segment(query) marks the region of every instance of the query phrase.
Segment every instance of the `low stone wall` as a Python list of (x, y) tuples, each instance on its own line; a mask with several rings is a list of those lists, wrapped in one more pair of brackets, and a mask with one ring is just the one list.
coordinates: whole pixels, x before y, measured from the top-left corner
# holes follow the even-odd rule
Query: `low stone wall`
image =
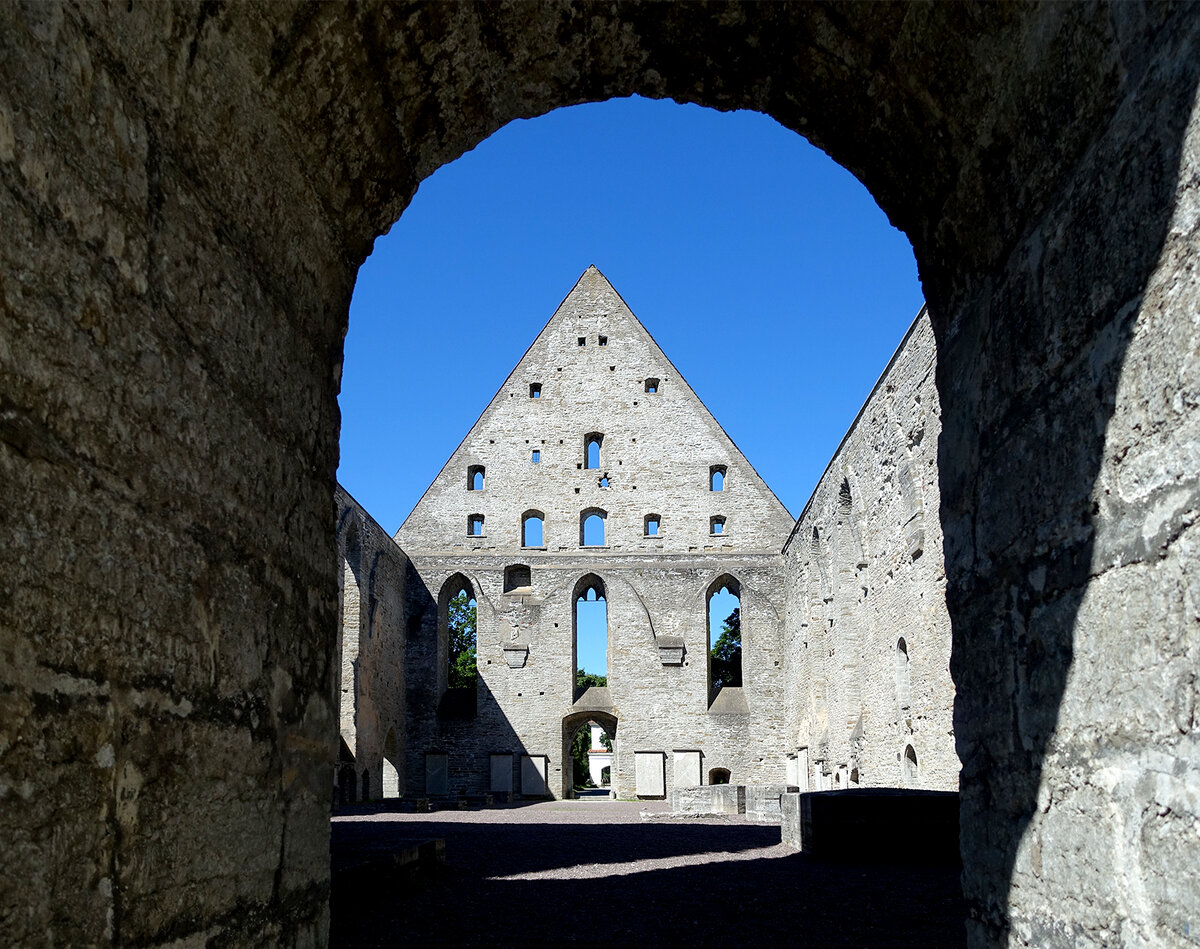
[(784, 792), (781, 796), (782, 839), (784, 843), (815, 856), (853, 859), (875, 863), (952, 863), (959, 859), (958, 792), (893, 789), (858, 789), (832, 792)]
[(785, 784), (768, 784), (766, 785), (747, 785), (746, 790), (746, 802), (745, 813), (749, 821), (777, 824), (781, 822), (781, 808), (780, 803), (782, 795), (795, 788)]
[(739, 815), (747, 812), (747, 789), (743, 786), (727, 784), (676, 788), (672, 788), (669, 793), (672, 816), (701, 815)]

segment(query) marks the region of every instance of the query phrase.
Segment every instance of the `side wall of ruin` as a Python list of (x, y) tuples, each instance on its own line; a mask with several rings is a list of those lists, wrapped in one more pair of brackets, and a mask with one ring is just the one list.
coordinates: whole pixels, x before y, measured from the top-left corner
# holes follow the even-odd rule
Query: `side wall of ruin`
[(335, 494), (339, 564), (339, 612), (338, 660), (332, 690), (339, 713), (339, 751), (333, 794), (338, 802), (399, 796), (405, 780), (406, 591), (409, 568), (408, 558), (369, 514), (339, 485)]
[(825, 789), (856, 785), (958, 789), (959, 762), (955, 752), (952, 725), (954, 689), (949, 670), (951, 631), (946, 605), (938, 490), (937, 445), (940, 432), (940, 407), (934, 379), (935, 342), (927, 314), (923, 309), (867, 400), (819, 482), (784, 550), (788, 602), (784, 651), (787, 687), (786, 734), (796, 753), (796, 776), (802, 788)]

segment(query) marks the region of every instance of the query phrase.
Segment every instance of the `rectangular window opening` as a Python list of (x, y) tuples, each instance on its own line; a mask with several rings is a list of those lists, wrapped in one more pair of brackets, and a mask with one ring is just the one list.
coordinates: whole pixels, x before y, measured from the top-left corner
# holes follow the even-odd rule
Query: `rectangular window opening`
[(531, 383), (529, 387), (529, 397), (532, 399), (539, 399), (542, 391), (542, 387), (540, 383)]
[(540, 464), (540, 450), (534, 449), (531, 453), (531, 462), (534, 464)]
[(602, 335), (598, 337), (598, 345), (602, 347), (606, 347), (608, 341), (606, 336)]

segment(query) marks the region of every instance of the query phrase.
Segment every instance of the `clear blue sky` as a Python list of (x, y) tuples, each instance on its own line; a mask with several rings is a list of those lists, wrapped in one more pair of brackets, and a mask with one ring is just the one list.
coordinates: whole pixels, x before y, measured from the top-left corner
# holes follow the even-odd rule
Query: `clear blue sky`
[(351, 308), (340, 403), (342, 420), (340, 481), (390, 533), (396, 530), (580, 274), (592, 263), (604, 273), (791, 513), (798, 516), (835, 449), (923, 301), (911, 248), (856, 179), (794, 133), (756, 112), (728, 113), (635, 98), (561, 109), (540, 118), (511, 123), (422, 183), (410, 206), (360, 270)]

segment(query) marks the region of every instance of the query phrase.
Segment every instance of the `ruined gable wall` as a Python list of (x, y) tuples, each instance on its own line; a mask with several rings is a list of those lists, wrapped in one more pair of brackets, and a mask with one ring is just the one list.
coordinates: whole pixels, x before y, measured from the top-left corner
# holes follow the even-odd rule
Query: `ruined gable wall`
[[(573, 595), (578, 580), (592, 572), (606, 585), (609, 620), (609, 693), (619, 721), (614, 771), (620, 794), (634, 794), (634, 751), (665, 751), (669, 786), (673, 781), (671, 753), (677, 749), (702, 749), (710, 767), (726, 767), (740, 783), (784, 779), (777, 729), (782, 684), (780, 550), (793, 521), (598, 270), (591, 266), (583, 275), (397, 534), (421, 578), (409, 597), (413, 629), (408, 656), (409, 788), (420, 791), (426, 751), (448, 752), (452, 779), (475, 791), (486, 786), (488, 753), (504, 751), (549, 755), (552, 791), (563, 793), (562, 722), (574, 712)], [(465, 721), (444, 709), (447, 653), (439, 617), (444, 583), (461, 571), (477, 593), (480, 680), (474, 717)], [(706, 589), (725, 572), (742, 584), (744, 682), (735, 713), (709, 711)], [(607, 511), (604, 547), (583, 548), (580, 539), (580, 513), (593, 507)], [(532, 568), (533, 590), (518, 596), (503, 595), (504, 567), (522, 563)], [(544, 544), (535, 548), (521, 547), (521, 514), (530, 509), (545, 513)], [(510, 669), (502, 652), (515, 626), (529, 653), (524, 665)], [(658, 645), (663, 636), (682, 640), (687, 652), (683, 665), (664, 665)], [(584, 467), (585, 435), (603, 432), (599, 468)], [(484, 536), (467, 537), (467, 516), (475, 511), (485, 516)], [(486, 470), (483, 490), (468, 489), (468, 470), (475, 464)], [(709, 490), (712, 464), (726, 467), (723, 491)], [(647, 536), (643, 518), (659, 515), (659, 534)], [(711, 533), (711, 516), (726, 516), (725, 533)], [(658, 379), (658, 392), (646, 392), (646, 379)], [(530, 398), (529, 385), (541, 384), (540, 397)]]
[[(673, 553), (749, 548), (776, 553), (794, 521), (594, 266), (584, 274), (396, 534), (396, 541), (407, 551), (483, 552), (521, 548), (521, 514), (533, 508), (545, 513), (545, 545), (550, 551), (578, 550), (580, 514), (594, 507), (608, 512), (604, 543), (613, 550)], [(584, 468), (584, 437), (593, 431), (604, 434), (599, 469)], [(709, 491), (709, 470), (714, 464), (727, 467), (724, 492)], [(486, 468), (483, 491), (467, 490), (467, 471), (473, 464)], [(474, 512), (485, 515), (483, 538), (467, 537), (467, 517)], [(658, 536), (644, 537), (644, 517), (654, 513), (662, 517)], [(726, 538), (710, 536), (710, 517), (726, 516)], [(645, 392), (648, 377), (660, 380), (657, 393)], [(530, 398), (529, 386), (541, 384), (540, 398)], [(540, 452), (540, 463), (530, 461), (534, 450)], [(607, 474), (610, 487), (598, 484)]]
[[(404, 782), (405, 707), (406, 586), (409, 569), (408, 559), (378, 523), (339, 484), (335, 496), (340, 577), (340, 596), (337, 674), (332, 687), (339, 718), (339, 736), (354, 759), (356, 786), (353, 799), (397, 797)], [(362, 774), (368, 775), (366, 796), (362, 790)], [(397, 772), (384, 776), (389, 763)], [(335, 796), (346, 790), (338, 787)]]
[[(941, 412), (934, 382), (935, 345), (927, 314), (922, 311), (860, 412), (818, 484), (785, 549), (788, 598), (785, 651), (787, 665), (786, 734), (795, 748), (807, 748), (810, 788), (845, 787), (856, 769), (860, 785), (957, 789), (959, 765), (952, 737), (953, 683), (949, 674), (950, 636), (938, 508), (937, 447)], [(901, 758), (910, 743), (919, 761), (916, 780), (905, 775)], [(896, 646), (903, 637), (908, 657)]]

